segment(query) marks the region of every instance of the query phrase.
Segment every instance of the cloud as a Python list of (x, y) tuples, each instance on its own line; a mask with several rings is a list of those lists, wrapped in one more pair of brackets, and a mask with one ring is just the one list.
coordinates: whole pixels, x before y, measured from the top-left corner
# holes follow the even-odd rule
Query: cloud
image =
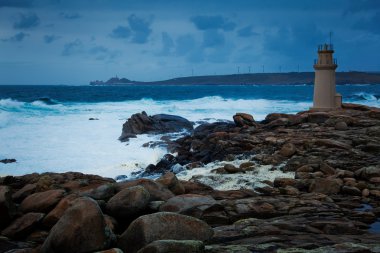
[(33, 2), (33, 0), (0, 0), (0, 8), (3, 7), (7, 7), (24, 8), (28, 8), (32, 6)]
[(61, 36), (51, 35), (45, 35), (43, 38), (44, 42), (47, 44), (49, 44), (61, 38), (59, 37)]
[(225, 44), (225, 39), (224, 35), (216, 30), (212, 30), (204, 32), (203, 37), (203, 46), (207, 48), (208, 47), (217, 47), (221, 46)]
[(83, 18), (82, 17), (80, 14), (76, 13), (66, 13), (62, 12), (58, 15), (61, 15), (59, 16), (65, 19), (71, 20)]
[(89, 55), (95, 58), (95, 60), (104, 60), (109, 61), (114, 59), (120, 55), (120, 52), (116, 51), (113, 51), (103, 46), (93, 46), (88, 52)]
[(194, 16), (190, 18), (190, 20), (196, 27), (198, 29), (203, 31), (208, 30), (213, 30), (220, 29), (226, 31), (231, 31), (235, 29), (236, 25), (235, 23), (230, 21), (226, 18), (222, 16), (218, 15), (216, 16)]
[(162, 49), (159, 55), (166, 56), (171, 54), (174, 47), (174, 43), (172, 39), (168, 33), (167, 32), (163, 32), (162, 35)]
[(13, 25), (14, 28), (17, 29), (28, 29), (36, 27), (40, 24), (40, 20), (38, 16), (36, 14), (32, 13), (24, 14), (26, 13), (21, 13), (20, 15), (19, 13), (18, 19)]
[(190, 34), (185, 34), (187, 35), (182, 35), (177, 38), (176, 41), (176, 54), (180, 56), (182, 56), (189, 53), (190, 52), (196, 47), (196, 42), (194, 36)]
[(148, 38), (152, 32), (151, 28), (150, 28), (152, 21), (153, 20), (146, 20), (142, 18), (140, 18), (133, 14), (129, 16), (127, 20), (128, 20), (129, 25), (132, 32), (132, 42), (140, 44), (143, 44), (147, 42)]
[(63, 56), (69, 56), (83, 53), (84, 51), (84, 46), (81, 40), (77, 39), (76, 40), (65, 44), (62, 53)]
[(348, 6), (346, 11), (346, 15), (349, 12), (354, 13), (364, 11), (380, 9), (380, 1), (376, 0), (351, 0), (349, 1), (348, 2)]
[(25, 38), (29, 36), (29, 34), (22, 32), (20, 32), (16, 34), (15, 35), (10, 37), (6, 39), (2, 39), (2, 41), (11, 42), (20, 42), (24, 40)]
[(368, 18), (362, 18), (353, 25), (353, 27), (354, 29), (367, 31), (374, 34), (380, 35), (380, 11), (378, 11), (372, 16)]
[(130, 39), (131, 43), (143, 44), (147, 43), (148, 39), (152, 32), (152, 29), (150, 28), (152, 23), (152, 19), (148, 19), (148, 20), (135, 16), (137, 15), (132, 14), (127, 18), (128, 24), (128, 26), (126, 26), (120, 25), (111, 31), (110, 37), (117, 39)]
[(128, 27), (124, 26), (118, 26), (111, 32), (110, 37), (117, 39), (125, 39), (129, 38), (131, 34), (131, 30)]
[(255, 32), (251, 29), (253, 29), (252, 25), (250, 25), (245, 27), (244, 27), (237, 31), (238, 36), (241, 37), (251, 37), (259, 34)]

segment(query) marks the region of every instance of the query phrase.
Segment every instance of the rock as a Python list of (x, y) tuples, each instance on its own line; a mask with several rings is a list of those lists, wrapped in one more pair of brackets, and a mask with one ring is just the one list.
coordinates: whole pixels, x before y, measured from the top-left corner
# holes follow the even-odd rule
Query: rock
[(25, 213), (28, 212), (47, 212), (51, 210), (60, 200), (63, 196), (64, 196), (65, 192), (64, 190), (50, 190), (45, 192), (35, 193), (29, 196), (23, 200), (20, 206), (21, 211)]
[(324, 112), (315, 112), (307, 114), (307, 121), (310, 123), (319, 123), (317, 124), (323, 123), (330, 118), (330, 115), (328, 113)]
[(307, 172), (309, 173), (314, 171), (313, 167), (312, 167), (309, 165), (304, 165), (300, 167), (295, 171), (298, 172)]
[(92, 198), (96, 200), (107, 200), (113, 196), (114, 194), (115, 196), (116, 187), (112, 184), (103, 184), (94, 189), (91, 189), (87, 191), (81, 192), (82, 197), (83, 196), (86, 196)]
[(51, 230), (41, 249), (41, 253), (57, 253), (74, 252), (81, 253), (104, 250), (108, 248), (110, 244), (110, 232), (106, 228), (105, 221), (101, 210), (96, 201), (86, 197), (81, 197), (76, 200), (71, 207), (67, 209), (63, 216)]
[(274, 187), (278, 188), (281, 187), (291, 186), (295, 187), (297, 184), (297, 180), (290, 178), (275, 178), (274, 183)]
[(146, 179), (137, 179), (139, 180), (135, 180), (126, 182), (122, 182), (117, 184), (117, 190), (119, 191), (123, 189), (139, 185), (142, 186), (149, 192), (150, 196), (150, 201), (163, 200), (165, 201), (175, 196), (170, 190), (163, 185), (159, 183), (152, 180)]
[(14, 163), (17, 162), (16, 159), (2, 159), (1, 161), (0, 159), (0, 163), (6, 164), (10, 163)]
[(12, 222), (10, 226), (3, 230), (1, 234), (7, 237), (14, 239), (20, 239), (28, 235), (33, 229), (42, 219), (45, 215), (42, 213), (28, 213)]
[(361, 196), (362, 194), (361, 190), (356, 187), (350, 186), (345, 186), (347, 185), (343, 186), (341, 190), (342, 192), (343, 193), (356, 196)]
[(116, 248), (111, 248), (113, 249), (108, 249), (108, 250), (93, 252), (96, 253), (122, 253), (124, 252), (120, 249)]
[(156, 180), (159, 184), (160, 183), (165, 186), (176, 195), (180, 195), (185, 193), (185, 188), (175, 175), (175, 174), (171, 172), (168, 172), (166, 173), (158, 179)]
[(368, 166), (370, 167), (365, 167), (356, 171), (355, 172), (355, 176), (359, 177), (366, 180), (370, 180), (373, 177), (380, 177), (380, 166)]
[(291, 195), (295, 196), (300, 194), (299, 190), (296, 188), (292, 186), (287, 186), (284, 188), (279, 188), (281, 194), (290, 195)]
[(15, 201), (19, 201), (22, 200), (31, 194), (35, 192), (36, 188), (36, 184), (26, 184), (25, 186), (13, 194), (12, 197)]
[(131, 223), (127, 230), (121, 235), (118, 241), (119, 248), (128, 253), (135, 253), (153, 241), (170, 239), (175, 240), (194, 240), (207, 241), (212, 237), (213, 231), (211, 227), (204, 222), (195, 218), (174, 213), (161, 212), (156, 214), (145, 215), (140, 217)]
[(89, 118), (90, 121), (99, 120), (98, 118), (91, 118), (93, 117)]
[(122, 141), (126, 141), (130, 138), (135, 136), (138, 134), (159, 134), (175, 132), (179, 132), (183, 130), (192, 130), (193, 128), (192, 123), (184, 118), (175, 115), (159, 114), (153, 116), (149, 116), (144, 112), (133, 115), (124, 123), (121, 136), (118, 139)]
[(347, 123), (343, 121), (340, 121), (336, 123), (334, 127), (336, 129), (334, 130), (344, 131), (348, 129)]
[(365, 188), (367, 189), (363, 189), (362, 191), (362, 195), (363, 197), (367, 197), (371, 194), (370, 193), (369, 189)]
[(280, 155), (285, 157), (289, 157), (293, 156), (296, 152), (296, 148), (294, 144), (292, 143), (287, 143), (283, 145), (279, 152)]
[(309, 192), (321, 193), (329, 195), (330, 194), (335, 194), (340, 192), (340, 190), (342, 183), (341, 181), (337, 179), (317, 178), (318, 179), (313, 179), (311, 185), (310, 183)]
[(15, 208), (14, 204), (13, 204), (11, 196), (12, 196), (11, 189), (7, 186), (1, 186), (0, 184), (0, 218), (1, 216), (0, 223), (0, 229), (8, 225), (13, 217), (14, 216)]
[(236, 126), (240, 127), (249, 126), (255, 126), (256, 124), (256, 123), (252, 115), (245, 113), (236, 113), (233, 117), (234, 123), (235, 121)]
[(324, 174), (329, 175), (334, 175), (336, 172), (334, 168), (333, 168), (327, 164), (326, 163), (322, 163), (320, 166), (319, 170), (323, 172)]
[(143, 248), (138, 251), (138, 253), (167, 253), (171, 252), (176, 253), (174, 252), (183, 253), (203, 253), (205, 248), (203, 243), (202, 241), (188, 240), (158, 240), (149, 244)]
[(106, 205), (106, 209), (107, 213), (114, 217), (118, 219), (129, 219), (135, 217), (143, 212), (147, 207), (149, 203), (150, 199), (150, 195), (148, 191), (142, 186), (135, 186), (133, 187), (127, 188), (119, 192), (115, 195), (108, 201)]
[(237, 173), (241, 172), (243, 171), (239, 168), (238, 168), (231, 164), (225, 164), (223, 168), (227, 173), (232, 173), (230, 174)]
[(78, 197), (76, 194), (70, 194), (61, 200), (52, 211), (50, 211), (44, 219), (43, 221), (43, 225), (46, 227), (50, 228), (54, 226), (63, 215), (64, 213), (72, 204)]
[(351, 145), (338, 141), (329, 139), (317, 139), (316, 141), (315, 139), (315, 144), (319, 146), (325, 146), (329, 148), (334, 148), (350, 150), (352, 148)]
[(188, 213), (196, 211), (194, 209), (200, 210), (200, 211), (204, 210), (217, 203), (211, 196), (206, 196), (194, 194), (186, 194), (182, 195), (176, 196), (168, 200), (167, 202), (160, 206), (160, 211), (169, 212), (173, 212), (190, 215), (194, 216)]

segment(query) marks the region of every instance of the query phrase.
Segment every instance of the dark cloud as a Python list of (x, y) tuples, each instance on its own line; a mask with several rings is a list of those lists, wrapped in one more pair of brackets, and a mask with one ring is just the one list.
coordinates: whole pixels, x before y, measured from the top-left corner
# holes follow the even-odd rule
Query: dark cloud
[(203, 47), (207, 48), (210, 47), (219, 47), (225, 44), (225, 37), (222, 33), (217, 31), (218, 30), (212, 30), (208, 31), (205, 31), (203, 34)]
[(174, 43), (172, 39), (168, 33), (167, 32), (163, 32), (162, 35), (162, 49), (160, 53), (158, 54), (161, 55), (166, 56), (171, 54), (174, 47)]
[(349, 0), (348, 3), (347, 12), (355, 13), (358, 12), (372, 10), (376, 10), (380, 9), (380, 1), (378, 0)]
[(92, 47), (88, 52), (89, 56), (90, 56), (95, 58), (95, 60), (106, 61), (110, 61), (114, 59), (120, 55), (121, 54), (117, 51), (113, 51), (103, 46), (94, 46), (96, 47)]
[(45, 35), (43, 38), (43, 39), (46, 44), (50, 44), (59, 39), (60, 39), (60, 36), (52, 35)]
[(186, 55), (187, 54), (193, 50), (196, 46), (196, 41), (193, 35), (189, 34), (185, 34), (187, 35), (182, 35), (177, 38), (176, 41), (176, 54), (180, 56)]
[(59, 16), (65, 19), (71, 20), (83, 18), (82, 17), (80, 14), (76, 13), (66, 13), (62, 12), (58, 15), (61, 15)]
[(84, 46), (81, 40), (77, 39), (73, 41), (65, 44), (62, 53), (63, 56), (68, 56), (80, 54), (84, 52)]
[(353, 25), (353, 28), (356, 29), (360, 30), (367, 31), (374, 34), (380, 35), (380, 11), (378, 11), (372, 16), (368, 18), (362, 18)]
[(33, 2), (33, 0), (0, 0), (0, 8), (3, 7), (7, 7), (24, 8), (28, 8), (32, 6)]
[(219, 16), (194, 16), (190, 18), (191, 22), (196, 26), (196, 28), (203, 31), (208, 30), (212, 30), (221, 29), (225, 31), (230, 31), (235, 29), (236, 25), (235, 23), (230, 21), (226, 18), (222, 16), (218, 15)]
[(238, 36), (241, 37), (249, 37), (254, 36), (259, 34), (255, 32), (254, 33), (252, 25), (250, 25), (245, 27), (244, 27), (237, 31)]
[(24, 40), (25, 38), (29, 36), (29, 34), (22, 32), (20, 32), (16, 34), (15, 35), (10, 37), (6, 39), (2, 39), (2, 41), (11, 42), (20, 42)]
[(128, 27), (124, 26), (118, 26), (112, 31), (110, 35), (112, 38), (119, 39), (125, 39), (129, 38), (131, 34), (131, 30)]
[(152, 19), (147, 20), (142, 18), (140, 18), (135, 15), (129, 15), (128, 20), (129, 26), (132, 32), (132, 42), (140, 44), (143, 44), (147, 42), (148, 38), (152, 32), (152, 30), (150, 27), (152, 23)]
[(36, 27), (40, 24), (40, 20), (38, 16), (34, 13), (20, 13), (18, 17), (16, 22), (12, 26), (16, 29), (28, 29)]

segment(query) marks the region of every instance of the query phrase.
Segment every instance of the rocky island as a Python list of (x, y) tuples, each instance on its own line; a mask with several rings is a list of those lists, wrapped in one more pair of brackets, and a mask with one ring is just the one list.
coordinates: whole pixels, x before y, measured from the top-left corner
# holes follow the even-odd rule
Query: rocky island
[[(117, 182), (113, 179), (73, 172), (33, 174), (0, 178), (0, 252), (98, 252), (109, 253), (186, 252), (190, 253), (275, 252), (379, 252), (380, 246), (380, 109), (353, 104), (343, 104), (343, 109), (326, 112), (303, 111), (297, 114), (269, 114), (264, 121), (258, 122), (249, 114), (237, 113), (231, 122), (220, 122), (199, 125), (193, 130), (185, 119), (162, 115), (150, 117), (145, 113), (134, 115), (123, 126), (124, 141), (136, 134), (152, 131), (173, 132), (172, 123), (179, 121), (189, 133), (178, 139), (162, 138), (169, 151), (176, 156), (168, 154), (157, 164), (148, 166), (143, 175), (153, 179), (140, 178)], [(221, 166), (215, 166), (206, 173), (186, 179), (181, 175), (185, 172), (191, 172), (215, 161), (224, 161)], [(269, 174), (285, 176), (250, 184), (262, 168)]]
[[(246, 84), (265, 85), (302, 85), (306, 84), (311, 85), (314, 81), (314, 72), (291, 72), (287, 73), (258, 73), (222, 75), (193, 76), (176, 78), (160, 81), (154, 81), (148, 82), (134, 81), (124, 78), (113, 77), (106, 81), (91, 81), (89, 85), (242, 85)], [(340, 85), (349, 84), (380, 84), (380, 73), (376, 72), (365, 72), (352, 71), (348, 72), (336, 72), (336, 84)]]

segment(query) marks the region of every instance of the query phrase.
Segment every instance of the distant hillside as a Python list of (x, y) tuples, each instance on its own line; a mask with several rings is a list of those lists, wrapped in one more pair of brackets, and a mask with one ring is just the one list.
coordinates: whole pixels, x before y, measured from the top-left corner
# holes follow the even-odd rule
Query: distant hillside
[[(107, 81), (94, 81), (90, 82), (90, 85), (124, 85), (137, 84), (160, 85), (238, 85), (245, 84), (268, 85), (304, 84), (313, 84), (314, 80), (314, 72), (291, 72), (289, 73), (265, 73), (245, 74), (223, 75), (197, 76), (176, 78), (167, 80), (147, 82), (134, 81), (124, 78), (112, 78)], [(358, 72), (336, 72), (336, 82), (338, 85), (347, 84), (380, 84), (380, 73)]]

